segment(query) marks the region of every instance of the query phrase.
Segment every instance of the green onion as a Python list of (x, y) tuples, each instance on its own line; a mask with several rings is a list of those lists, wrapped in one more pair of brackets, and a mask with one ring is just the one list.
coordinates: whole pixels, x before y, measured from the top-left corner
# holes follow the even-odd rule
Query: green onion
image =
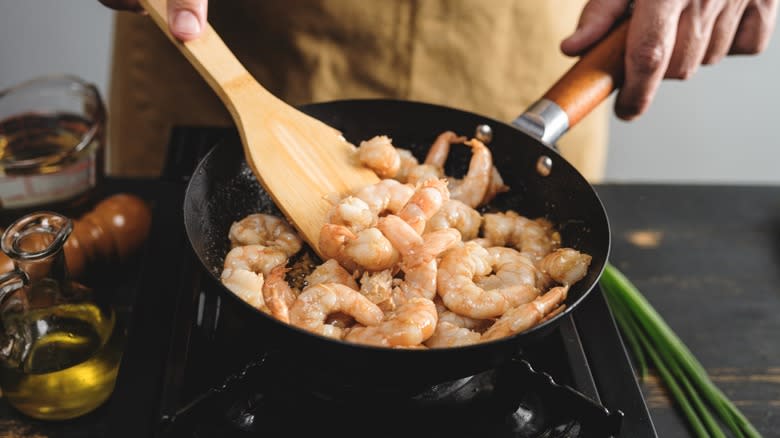
[(614, 266), (607, 264), (600, 283), (617, 323), (627, 342), (640, 370), (640, 374), (644, 379), (645, 354), (649, 357), (697, 436), (704, 437), (725, 437), (723, 432), (710, 411), (714, 411), (718, 418), (736, 437), (761, 437), (758, 432), (730, 400), (711, 381), (704, 368), (632, 283)]

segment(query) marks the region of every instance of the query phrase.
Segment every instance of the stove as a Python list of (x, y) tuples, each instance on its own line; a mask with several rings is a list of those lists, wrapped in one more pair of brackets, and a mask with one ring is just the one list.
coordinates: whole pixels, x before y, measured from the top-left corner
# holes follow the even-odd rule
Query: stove
[[(334, 435), (339, 436), (383, 436), (598, 437), (656, 437), (656, 433), (617, 328), (600, 291), (595, 289), (574, 315), (567, 317), (552, 335), (524, 351), (506, 366), (452, 382), (441, 383), (414, 394), (377, 394), (366, 391), (344, 393), (314, 381), (286, 364), (259, 332), (253, 345), (236, 345), (231, 334), (243, 329), (231, 317), (231, 303), (221, 298), (216, 281), (204, 271), (189, 246), (182, 225), (183, 190), (197, 161), (219, 140), (236, 134), (227, 129), (177, 128), (171, 138), (163, 180), (155, 192), (155, 219), (140, 274), (129, 337), (111, 404), (112, 425), (121, 425), (122, 436), (167, 437), (214, 437)], [(142, 413), (128, 422), (128, 412)]]

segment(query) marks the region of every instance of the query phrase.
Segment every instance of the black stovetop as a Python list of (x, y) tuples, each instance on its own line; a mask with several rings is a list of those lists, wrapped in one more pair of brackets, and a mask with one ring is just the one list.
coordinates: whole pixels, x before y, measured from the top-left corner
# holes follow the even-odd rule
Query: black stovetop
[(625, 350), (600, 290), (595, 290), (573, 316), (568, 317), (552, 335), (503, 368), (440, 386), (412, 398), (377, 397), (367, 393), (348, 398), (314, 392), (302, 376), (296, 376), (284, 367), (259, 333), (255, 345), (238, 345), (230, 340), (231, 318), (214, 287), (218, 287), (194, 257), (184, 234), (181, 213), (184, 186), (198, 158), (229, 131), (178, 129), (172, 137), (164, 180), (155, 195), (155, 219), (143, 263), (128, 342), (111, 404), (109, 427), (113, 434), (136, 437), (291, 436), (314, 434), (348, 436), (483, 436), (556, 437), (597, 436), (652, 437), (656, 435)]

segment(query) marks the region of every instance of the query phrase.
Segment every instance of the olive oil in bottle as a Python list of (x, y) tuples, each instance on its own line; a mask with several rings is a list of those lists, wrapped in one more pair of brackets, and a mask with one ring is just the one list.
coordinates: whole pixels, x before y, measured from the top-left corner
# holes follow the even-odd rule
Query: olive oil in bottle
[(0, 368), (0, 385), (4, 396), (17, 409), (25, 414), (36, 418), (57, 420), (76, 417), (91, 411), (102, 404), (112, 393), (122, 353), (125, 334), (124, 328), (117, 324), (115, 315), (111, 311), (107, 312), (93, 304), (63, 304), (44, 309), (38, 309), (20, 317), (18, 321), (10, 320), (10, 324), (28, 326), (24, 329), (35, 336), (20, 368)]
[(92, 411), (108, 399), (113, 390), (124, 346), (125, 330), (112, 308), (96, 298), (92, 290), (68, 279), (62, 247), (72, 228), (72, 222), (63, 216), (45, 212), (31, 214), (14, 223), (3, 235), (1, 243), (3, 251), (14, 260), (14, 271), (0, 275), (0, 383), (5, 399), (20, 412), (39, 419), (58, 420), (73, 418)]

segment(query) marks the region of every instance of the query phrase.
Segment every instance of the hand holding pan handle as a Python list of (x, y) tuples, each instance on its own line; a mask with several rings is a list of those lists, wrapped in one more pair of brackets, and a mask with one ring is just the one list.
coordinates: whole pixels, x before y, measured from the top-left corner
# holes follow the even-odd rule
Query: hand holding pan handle
[(511, 124), (530, 135), (551, 146), (566, 132), (609, 96), (622, 83), (624, 74), (624, 61), (629, 20), (624, 20), (601, 41), (592, 48), (546, 92), (542, 98), (534, 103)]

